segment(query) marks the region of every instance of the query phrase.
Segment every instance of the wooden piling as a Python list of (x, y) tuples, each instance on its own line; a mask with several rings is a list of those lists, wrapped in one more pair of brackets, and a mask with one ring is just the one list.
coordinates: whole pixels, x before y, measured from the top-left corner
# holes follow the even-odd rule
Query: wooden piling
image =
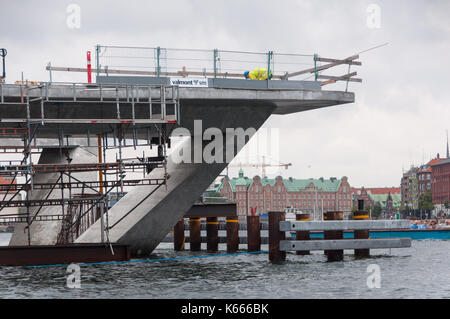
[(177, 223), (174, 227), (173, 232), (174, 246), (174, 250), (177, 251), (182, 251), (184, 250), (185, 238), (185, 229), (184, 218), (177, 222)]
[(251, 252), (260, 251), (261, 249), (261, 231), (260, 216), (247, 216), (247, 241), (248, 251)]
[(201, 249), (201, 223), (200, 218), (193, 217), (189, 219), (189, 224), (190, 224), (189, 228), (190, 238), (190, 251), (200, 251)]
[(286, 251), (280, 251), (280, 241), (285, 239), (285, 232), (280, 232), (279, 227), (280, 221), (285, 221), (285, 212), (269, 212), (269, 260), (272, 262), (280, 262), (286, 259)]
[(239, 248), (239, 223), (238, 216), (230, 216), (226, 218), (226, 222), (227, 244), (227, 251), (228, 253), (232, 253), (236, 252)]
[(216, 217), (208, 217), (206, 221), (207, 244), (207, 251), (213, 252), (217, 252), (218, 250), (219, 241), (218, 230), (218, 218)]
[[(297, 231), (296, 234), (296, 240), (310, 240), (310, 231)], [(306, 213), (302, 214), (296, 214), (296, 221), (310, 221), (310, 214)], [(308, 251), (297, 251), (296, 254), (299, 255), (308, 255), (311, 253)]]
[[(334, 261), (342, 261), (344, 257), (344, 251), (342, 250), (328, 250), (325, 252), (326, 254), (329, 262)], [(331, 231), (324, 231), (324, 239), (328, 240), (333, 239), (343, 239), (343, 231), (341, 230), (335, 230)], [(327, 221), (336, 220), (343, 220), (344, 218), (344, 213), (339, 211), (335, 211), (337, 212), (327, 212), (326, 214), (326, 218), (323, 219)]]
[[(365, 211), (357, 211), (353, 213), (353, 219), (356, 220), (369, 220), (369, 212)], [(354, 230), (354, 238), (357, 239), (369, 239), (369, 229), (365, 230)], [(365, 258), (370, 257), (370, 249), (355, 249), (354, 254), (356, 258)]]

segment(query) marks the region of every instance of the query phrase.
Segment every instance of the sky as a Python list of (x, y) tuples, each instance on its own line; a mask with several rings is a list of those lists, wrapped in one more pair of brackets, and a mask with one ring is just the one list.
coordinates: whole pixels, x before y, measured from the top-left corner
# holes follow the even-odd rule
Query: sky
[[(297, 178), (341, 177), (348, 176), (351, 186), (382, 187), (399, 186), (402, 171), (427, 161), (439, 154), (443, 157), (446, 151), (446, 130), (450, 128), (450, 92), (448, 79), (450, 43), (450, 2), (446, 0), (423, 1), (415, 0), (378, 1), (351, 0), (257, 1), (234, 0), (212, 1), (96, 1), (12, 1), (0, 0), (0, 48), (7, 48), (7, 84), (20, 80), (23, 72), (25, 80), (48, 81), (50, 77), (44, 67), (50, 62), (55, 66), (86, 67), (86, 50), (93, 50), (96, 44), (109, 45), (204, 49), (214, 49), (311, 54), (317, 53), (323, 57), (344, 58), (382, 44), (387, 45), (360, 54), (361, 67), (354, 67), (363, 83), (349, 83), (349, 91), (355, 92), (355, 103), (281, 116), (273, 114), (262, 127), (279, 131), (279, 163), (293, 163), (287, 170), (270, 170), (271, 174)], [(80, 27), (69, 27), (67, 22), (71, 12), (67, 9), (73, 3), (80, 8)], [(53, 73), (53, 81), (86, 81), (84, 74)], [(346, 85), (333, 84), (323, 88), (327, 90), (344, 90)], [(251, 176), (260, 173), (259, 169), (244, 168), (246, 175)], [(230, 168), (230, 175), (236, 174), (238, 168)]]

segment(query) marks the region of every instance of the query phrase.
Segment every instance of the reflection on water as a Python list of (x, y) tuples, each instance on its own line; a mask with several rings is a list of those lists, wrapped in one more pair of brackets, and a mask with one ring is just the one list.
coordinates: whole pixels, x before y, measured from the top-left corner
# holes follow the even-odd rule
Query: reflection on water
[[(450, 297), (450, 277), (448, 273), (450, 261), (450, 241), (413, 241), (413, 247), (406, 249), (374, 250), (375, 257), (356, 261), (352, 255), (352, 251), (346, 251), (345, 262), (327, 263), (322, 251), (308, 256), (297, 256), (289, 253), (285, 264), (274, 265), (269, 262), (267, 254), (257, 255), (245, 255), (122, 264), (81, 266), (81, 289), (70, 289), (66, 287), (66, 267), (46, 268), (0, 267), (0, 274), (2, 281), (0, 288), (0, 296), (4, 298), (18, 297), (23, 298), (122, 298), (439, 298)], [(175, 253), (170, 249), (171, 245), (161, 245), (149, 258), (154, 259), (188, 256), (205, 256), (206, 252), (192, 253), (188, 251)], [(371, 264), (379, 264), (381, 271), (381, 289), (371, 289), (367, 288), (367, 267)]]

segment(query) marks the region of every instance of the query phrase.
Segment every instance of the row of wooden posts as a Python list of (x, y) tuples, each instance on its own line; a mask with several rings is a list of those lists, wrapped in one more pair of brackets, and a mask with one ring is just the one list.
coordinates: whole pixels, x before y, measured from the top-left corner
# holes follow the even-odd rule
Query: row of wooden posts
[[(276, 262), (281, 261), (286, 259), (286, 251), (280, 251), (280, 241), (285, 239), (285, 232), (280, 231), (279, 228), (280, 222), (285, 220), (285, 213), (275, 213), (269, 212), (269, 260)], [(324, 253), (327, 257), (328, 261), (341, 261), (344, 257), (344, 250), (325, 250)], [(324, 240), (335, 240), (344, 239), (343, 230), (329, 230), (324, 232)], [(344, 220), (344, 213), (340, 211), (332, 211), (324, 213), (324, 221), (331, 221)], [(369, 239), (369, 229), (366, 230), (354, 230), (354, 239)], [(369, 220), (369, 214), (365, 211), (358, 211), (353, 213), (353, 220)], [(310, 240), (310, 231), (296, 231), (296, 240), (302, 241), (306, 240)], [(355, 257), (360, 258), (370, 257), (370, 249), (355, 249)], [(310, 221), (310, 214), (297, 214), (296, 219), (298, 221)], [(296, 255), (307, 255), (311, 253), (308, 251), (296, 251)]]
[[(248, 251), (253, 252), (261, 250), (261, 236), (260, 232), (261, 226), (259, 216), (247, 216), (247, 227)], [(226, 224), (227, 252), (232, 253), (236, 252), (239, 248), (239, 221), (238, 216), (228, 216), (226, 219)], [(207, 251), (214, 252), (218, 251), (219, 241), (218, 230), (219, 232), (219, 224), (218, 217), (207, 217), (206, 220), (207, 247)], [(200, 251), (202, 242), (201, 233), (201, 219), (197, 217), (191, 217), (189, 220), (190, 251)], [(176, 251), (180, 251), (184, 250), (185, 238), (184, 230), (185, 230), (184, 218), (175, 225), (173, 233), (174, 237), (174, 248)]]
[[(280, 241), (285, 239), (285, 232), (280, 231), (280, 222), (285, 220), (285, 212), (269, 212), (269, 260), (276, 262), (286, 259), (286, 251), (280, 251)], [(247, 248), (249, 252), (254, 252), (261, 251), (261, 223), (260, 216), (247, 216)], [(239, 221), (237, 216), (228, 216), (226, 219), (226, 244), (228, 253), (235, 253), (239, 248)], [(218, 230), (219, 232), (219, 224), (218, 217), (206, 217), (206, 231), (207, 251), (212, 252), (218, 251), (219, 241)], [(201, 231), (201, 219), (197, 217), (191, 217), (189, 220), (190, 251), (200, 251), (202, 242)], [(175, 251), (180, 251), (184, 250), (185, 240), (185, 224), (184, 218), (175, 225), (173, 233), (174, 247)], [(325, 252), (329, 261), (338, 261), (343, 260), (343, 250), (330, 250)], [(340, 220), (344, 220), (344, 213), (339, 211), (324, 213), (324, 221)], [(324, 239), (343, 239), (343, 230), (329, 230), (324, 232)], [(369, 239), (369, 230), (354, 230), (354, 239)], [(369, 214), (365, 211), (358, 211), (353, 214), (353, 220), (369, 220)], [(296, 231), (296, 240), (310, 240), (310, 231)], [(370, 254), (369, 249), (355, 249), (355, 257), (368, 257)], [(296, 214), (296, 221), (310, 221), (310, 214)], [(296, 255), (306, 255), (310, 253), (309, 251), (297, 251)]]

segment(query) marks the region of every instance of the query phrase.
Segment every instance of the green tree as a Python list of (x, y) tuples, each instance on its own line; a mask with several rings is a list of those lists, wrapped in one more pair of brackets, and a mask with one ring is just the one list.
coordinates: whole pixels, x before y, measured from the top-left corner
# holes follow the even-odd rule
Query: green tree
[(432, 195), (431, 191), (427, 191), (426, 193), (420, 195), (419, 200), (419, 209), (424, 211), (428, 212), (434, 209), (434, 206), (432, 200)]
[(372, 210), (372, 217), (373, 217), (377, 218), (381, 216), (382, 212), (382, 208), (380, 204), (380, 203), (377, 202), (373, 207)]

